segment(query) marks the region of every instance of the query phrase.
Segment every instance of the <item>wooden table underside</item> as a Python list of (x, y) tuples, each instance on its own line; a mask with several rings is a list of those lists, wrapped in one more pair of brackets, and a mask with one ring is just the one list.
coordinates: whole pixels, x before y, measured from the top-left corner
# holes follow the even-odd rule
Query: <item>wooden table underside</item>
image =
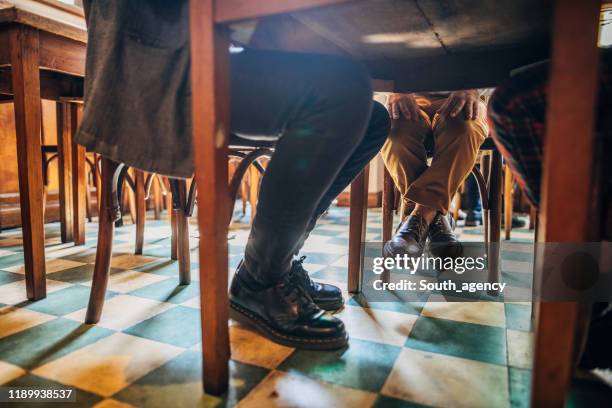
[[(542, 227), (539, 231), (538, 241), (588, 241), (588, 233), (588, 205), (593, 177), (590, 166), (593, 155), (593, 121), (597, 80), (597, 37), (600, 1), (594, 0), (576, 2), (569, 0), (545, 1), (508, 0), (492, 2), (474, 0), (464, 7), (457, 7), (458, 2), (425, 0), (415, 2), (386, 0), (361, 1), (333, 0), (250, 1), (246, 0), (191, 0), (190, 4), (195, 174), (198, 185), (211, 192), (199, 200), (201, 299), (205, 390), (219, 394), (227, 388), (229, 348), (227, 322), (227, 228), (223, 221), (228, 210), (225, 155), (228, 124), (228, 24), (258, 18), (277, 22), (255, 31), (256, 46), (264, 48), (346, 54), (365, 61), (376, 77), (392, 81), (396, 91), (443, 90), (495, 86), (508, 76), (510, 69), (546, 58), (549, 53), (548, 31), (553, 28), (549, 111), (543, 181)], [(532, 403), (536, 406), (563, 406), (571, 375), (572, 349), (578, 309), (577, 303), (543, 303), (538, 308)], [(564, 167), (556, 157), (573, 157), (573, 167)], [(315, 46), (308, 40), (322, 36), (326, 43)], [(581, 189), (570, 192), (565, 185), (580, 185)], [(571, 110), (576, 100), (582, 101), (579, 109)]]

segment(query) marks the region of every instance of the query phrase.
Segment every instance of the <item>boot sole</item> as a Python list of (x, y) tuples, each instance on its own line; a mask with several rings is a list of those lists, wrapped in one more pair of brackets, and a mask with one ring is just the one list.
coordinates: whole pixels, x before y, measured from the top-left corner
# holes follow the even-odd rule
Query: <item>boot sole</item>
[(320, 308), (326, 311), (334, 313), (339, 311), (344, 308), (344, 300), (345, 299), (341, 298), (333, 301), (324, 302), (326, 301), (318, 301), (313, 299), (316, 305)]
[(326, 338), (309, 338), (289, 335), (279, 332), (273, 328), (263, 319), (246, 309), (230, 301), (230, 317), (234, 320), (244, 325), (252, 328), (265, 337), (279, 344), (298, 349), (309, 350), (333, 350), (345, 347), (348, 343), (348, 335), (344, 334), (343, 336)]

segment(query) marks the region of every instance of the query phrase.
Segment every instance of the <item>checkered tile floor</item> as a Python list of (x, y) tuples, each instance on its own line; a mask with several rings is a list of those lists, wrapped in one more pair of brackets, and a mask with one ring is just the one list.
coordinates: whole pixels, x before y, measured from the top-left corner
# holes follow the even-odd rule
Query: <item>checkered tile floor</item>
[[(147, 221), (144, 255), (133, 256), (134, 228), (130, 225), (117, 229), (109, 289), (101, 323), (92, 327), (83, 323), (95, 253), (96, 223), (87, 224), (87, 245), (82, 247), (59, 243), (59, 224), (47, 225), (47, 246), (48, 298), (35, 302), (26, 301), (20, 230), (0, 232), (0, 386), (76, 386), (77, 406), (115, 407), (132, 406), (154, 407), (229, 406), (351, 407), (480, 406), (487, 407), (526, 406), (529, 398), (532, 340), (529, 303), (445, 303), (428, 301), (408, 304), (371, 303), (365, 308), (352, 298), (339, 316), (346, 322), (351, 339), (348, 349), (332, 352), (299, 351), (272, 343), (231, 322), (231, 389), (221, 398), (203, 394), (201, 386), (198, 284), (177, 287), (178, 265), (169, 259), (170, 232), (166, 221)], [(346, 290), (348, 230), (348, 209), (334, 208), (322, 220), (305, 247), (306, 268), (317, 279), (337, 284)], [(247, 223), (235, 222), (230, 232), (230, 272), (238, 264), (248, 233)], [(503, 254), (504, 273), (531, 271), (529, 252)], [(601, 389), (588, 383), (573, 390), (573, 401), (601, 402)], [(369, 211), (367, 240), (380, 240), (380, 211)], [(197, 230), (192, 224), (192, 258), (193, 280), (198, 281)], [(464, 240), (482, 240), (481, 228), (459, 229)], [(530, 242), (533, 234), (524, 228), (512, 231), (514, 241)]]

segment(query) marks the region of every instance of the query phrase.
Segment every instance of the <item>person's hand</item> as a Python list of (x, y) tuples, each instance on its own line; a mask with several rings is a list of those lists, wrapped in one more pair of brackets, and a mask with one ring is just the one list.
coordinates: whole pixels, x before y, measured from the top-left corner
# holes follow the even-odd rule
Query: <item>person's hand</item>
[(478, 117), (480, 107), (479, 104), (479, 93), (475, 90), (467, 90), (463, 91), (459, 91), (451, 92), (444, 103), (437, 112), (443, 116), (448, 116), (454, 118), (460, 115), (462, 111), (466, 120), (475, 119)]
[(420, 118), (419, 109), (413, 94), (391, 94), (387, 101), (387, 106), (391, 119), (398, 119), (402, 116), (408, 120), (416, 121)]

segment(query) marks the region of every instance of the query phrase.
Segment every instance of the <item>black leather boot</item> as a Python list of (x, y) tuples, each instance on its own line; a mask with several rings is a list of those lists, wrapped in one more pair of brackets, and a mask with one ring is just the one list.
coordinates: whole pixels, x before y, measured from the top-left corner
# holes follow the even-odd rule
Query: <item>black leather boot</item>
[(237, 321), (255, 329), (264, 336), (277, 343), (300, 349), (325, 350), (342, 348), (348, 344), (348, 337), (343, 322), (320, 308), (315, 304), (307, 291), (288, 274), (280, 281), (270, 286), (263, 287), (251, 278), (245, 266), (241, 263), (233, 279), (230, 290), (230, 316)]
[(444, 215), (441, 213), (437, 213), (429, 227), (428, 234), (430, 242), (429, 247), (429, 251), (432, 256), (443, 258), (448, 257), (455, 258), (462, 255), (463, 249), (461, 244), (454, 233), (454, 220), (450, 214)]
[(299, 259), (293, 261), (291, 272), (291, 277), (303, 288), (307, 291), (309, 295), (317, 306), (327, 311), (336, 311), (342, 308), (344, 304), (344, 300), (340, 288), (333, 285), (316, 282), (310, 278), (308, 273), (303, 267), (303, 263), (306, 257), (303, 256)]
[(389, 241), (385, 243), (382, 254), (386, 257), (392, 257), (405, 254), (411, 257), (420, 257), (424, 249), (427, 237), (428, 225), (424, 218), (420, 214), (408, 215), (406, 220), (402, 223), (396, 232), (395, 236)]

